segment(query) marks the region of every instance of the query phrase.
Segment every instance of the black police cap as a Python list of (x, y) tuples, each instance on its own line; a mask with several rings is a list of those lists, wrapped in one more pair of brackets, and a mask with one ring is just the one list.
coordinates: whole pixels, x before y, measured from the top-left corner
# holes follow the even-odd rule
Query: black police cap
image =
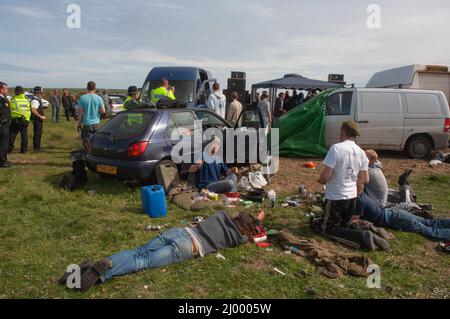
[(15, 93), (18, 94), (24, 93), (24, 88), (21, 86), (16, 86), (15, 89)]
[(135, 86), (130, 86), (128, 89), (128, 95), (130, 95), (138, 93), (138, 88)]
[(43, 88), (41, 86), (37, 86), (33, 89), (33, 93), (43, 93)]

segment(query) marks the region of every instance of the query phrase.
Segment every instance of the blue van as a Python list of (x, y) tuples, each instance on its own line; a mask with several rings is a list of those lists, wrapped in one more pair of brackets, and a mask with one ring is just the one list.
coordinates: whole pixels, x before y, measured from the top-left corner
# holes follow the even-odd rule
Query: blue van
[(144, 83), (141, 93), (141, 99), (144, 101), (150, 101), (151, 91), (156, 88), (160, 87), (162, 79), (167, 79), (170, 85), (175, 88), (175, 94), (177, 101), (186, 105), (187, 108), (193, 108), (204, 105), (211, 92), (212, 84), (217, 80), (212, 78), (211, 73), (203, 69), (192, 67), (155, 67), (149, 73)]

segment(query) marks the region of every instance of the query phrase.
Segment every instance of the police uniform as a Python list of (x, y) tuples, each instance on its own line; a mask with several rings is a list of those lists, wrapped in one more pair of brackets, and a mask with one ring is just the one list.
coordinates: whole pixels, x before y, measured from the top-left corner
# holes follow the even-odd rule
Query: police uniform
[(21, 136), (21, 153), (26, 153), (28, 150), (28, 127), (31, 117), (31, 106), (29, 101), (24, 94), (22, 89), (12, 98), (10, 102), (11, 116), (10, 134), (9, 139), (9, 152), (11, 153), (14, 149), (14, 145), (16, 137), (20, 132)]
[(174, 100), (176, 99), (173, 92), (168, 90), (164, 87), (160, 87), (151, 91), (151, 100), (153, 103), (157, 103), (160, 99), (164, 97), (168, 97), (169, 99)]
[(0, 167), (5, 167), (10, 164), (8, 164), (7, 157), (9, 146), (9, 128), (11, 119), (11, 115), (8, 98), (0, 94)]
[[(41, 141), (43, 129), (43, 125), (44, 121), (40, 118), (37, 117), (33, 115), (32, 117), (33, 125), (33, 149), (38, 152), (41, 148)], [(39, 115), (43, 116), (45, 115), (43, 106), (42, 99), (36, 96), (34, 96), (31, 101), (31, 107), (36, 109)]]
[[(133, 100), (133, 95), (138, 93), (138, 90), (136, 86), (130, 86), (128, 89), (128, 96), (124, 103), (124, 108), (128, 111), (130, 111), (138, 109), (145, 107), (146, 104), (141, 102), (134, 99)], [(143, 123), (143, 121), (142, 114), (138, 113), (131, 113), (129, 114), (128, 115), (127, 122), (127, 126), (139, 125)]]

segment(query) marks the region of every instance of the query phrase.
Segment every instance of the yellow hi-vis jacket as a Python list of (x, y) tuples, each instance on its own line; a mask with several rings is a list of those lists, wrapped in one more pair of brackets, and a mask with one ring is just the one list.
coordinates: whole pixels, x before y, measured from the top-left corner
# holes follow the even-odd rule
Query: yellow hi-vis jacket
[(155, 103), (159, 101), (162, 97), (167, 97), (172, 100), (174, 100), (176, 99), (172, 91), (170, 91), (163, 87), (158, 87), (160, 88), (154, 89), (151, 92), (151, 101)]
[(31, 116), (31, 105), (30, 101), (26, 98), (24, 94), (20, 94), (13, 97), (10, 102), (11, 116), (12, 119), (22, 118), (23, 116), (29, 123)]

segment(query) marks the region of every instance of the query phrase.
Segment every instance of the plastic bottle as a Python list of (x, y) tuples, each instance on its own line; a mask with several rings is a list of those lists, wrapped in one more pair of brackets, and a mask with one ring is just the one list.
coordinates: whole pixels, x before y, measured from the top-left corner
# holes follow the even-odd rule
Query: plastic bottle
[(271, 203), (271, 208), (274, 208), (276, 203), (276, 192), (274, 190), (270, 190), (268, 193), (268, 198), (270, 199)]

